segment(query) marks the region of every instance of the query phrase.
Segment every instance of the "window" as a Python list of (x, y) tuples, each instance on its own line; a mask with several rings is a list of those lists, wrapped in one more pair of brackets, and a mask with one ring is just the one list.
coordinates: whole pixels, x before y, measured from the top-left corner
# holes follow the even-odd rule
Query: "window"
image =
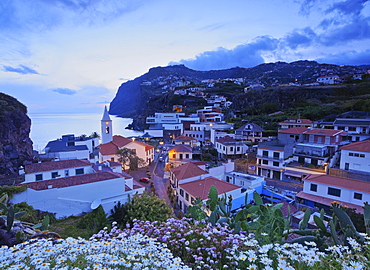
[(58, 172), (52, 172), (51, 174), (51, 178), (55, 178), (58, 177)]
[(356, 131), (356, 127), (348, 127), (348, 131)]
[(356, 193), (355, 191), (354, 195), (354, 199), (362, 200), (362, 194), (360, 193)]
[(345, 163), (345, 170), (349, 170), (349, 163)]
[(341, 190), (339, 189), (328, 187), (328, 191), (327, 194), (330, 195), (338, 197), (342, 196), (341, 195)]
[(311, 184), (310, 187), (310, 191), (317, 192), (317, 184)]
[(351, 153), (350, 151), (349, 156), (354, 156), (354, 153)]
[(189, 160), (189, 154), (185, 154), (187, 160), (188, 158)]
[(238, 153), (240, 151), (240, 147), (238, 145), (237, 149)]
[(279, 159), (280, 157), (280, 153), (278, 152), (273, 152), (273, 157)]
[(67, 146), (75, 146), (75, 142), (67, 142)]
[(189, 194), (187, 193), (185, 193), (185, 198), (188, 202), (189, 200)]
[(279, 167), (279, 162), (274, 161), (273, 164), (273, 166), (278, 167)]
[(268, 165), (268, 160), (262, 160), (262, 164), (267, 165)]
[(180, 196), (184, 197), (184, 190), (182, 189), (180, 189)]
[(232, 147), (230, 147), (230, 151), (232, 152), (234, 148)]
[(173, 154), (172, 157), (174, 160), (176, 158), (176, 154)]
[(79, 175), (84, 174), (84, 168), (78, 168), (80, 169), (76, 169), (76, 175)]
[(263, 151), (262, 155), (266, 157), (268, 156), (268, 151)]
[(68, 177), (69, 175), (69, 170), (65, 170), (65, 176)]
[(39, 174), (35, 175), (36, 182), (37, 181), (43, 180), (43, 175), (42, 174)]

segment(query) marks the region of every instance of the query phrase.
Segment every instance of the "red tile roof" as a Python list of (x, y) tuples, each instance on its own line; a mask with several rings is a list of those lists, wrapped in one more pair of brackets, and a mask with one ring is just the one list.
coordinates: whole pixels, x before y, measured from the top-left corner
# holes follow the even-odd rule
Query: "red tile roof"
[(242, 188), (238, 186), (218, 179), (214, 177), (208, 177), (203, 179), (190, 182), (182, 184), (180, 184), (180, 187), (190, 194), (192, 196), (195, 198), (199, 198), (202, 200), (207, 199), (210, 188), (212, 185), (216, 186), (219, 195), (222, 194), (238, 189)]
[(115, 135), (114, 137), (113, 135), (113, 141), (110, 142), (105, 144), (100, 144), (99, 147), (99, 152), (103, 155), (115, 155), (120, 148), (122, 148), (132, 142), (145, 147), (145, 151), (147, 151), (154, 148), (154, 147), (140, 141), (134, 141), (131, 139), (129, 139), (119, 135)]
[(88, 160), (74, 159), (69, 159), (71, 160), (52, 161), (48, 162), (36, 163), (29, 164), (25, 166), (25, 172), (28, 173), (34, 173), (48, 171), (65, 169), (70, 168), (83, 167), (88, 166), (92, 166), (92, 162), (91, 164)]
[(370, 140), (365, 140), (363, 141), (362, 141), (351, 143), (347, 145), (341, 147), (341, 149), (346, 150), (358, 151), (363, 152), (370, 152)]
[(315, 195), (306, 193), (302, 191), (296, 195), (297, 198), (301, 198), (329, 206), (331, 206), (334, 201), (339, 202), (341, 206), (346, 206), (349, 208), (357, 209), (355, 210), (359, 213), (363, 213), (363, 208), (362, 206), (349, 203), (337, 200), (338, 199), (333, 200), (333, 199)]
[(186, 145), (179, 144), (175, 146), (170, 149), (169, 152), (192, 152), (192, 148), (190, 146)]
[(113, 137), (113, 141), (112, 141), (117, 147), (121, 148), (131, 142), (132, 142), (132, 139), (129, 139), (119, 135), (114, 135)]
[(341, 130), (325, 129), (320, 129), (314, 128), (316, 129), (310, 129), (303, 133), (306, 134), (312, 134), (319, 135), (334, 136), (340, 134), (345, 135), (350, 133), (345, 132)]
[(204, 174), (208, 174), (207, 172), (203, 170), (193, 163), (192, 162), (188, 162), (188, 163), (183, 164), (175, 168), (170, 169), (171, 172), (176, 176), (177, 180), (180, 180), (189, 178), (202, 175)]
[(217, 140), (217, 142), (221, 143), (232, 142), (236, 142), (236, 140), (228, 135), (225, 136)]
[(308, 176), (303, 180), (313, 182), (329, 185), (338, 187), (370, 193), (370, 182), (368, 182), (352, 179), (329, 175), (315, 175), (313, 174)]
[(283, 130), (279, 131), (279, 133), (290, 134), (302, 134), (308, 130), (308, 128), (304, 127), (292, 127), (294, 128), (290, 128)]
[(28, 188), (36, 190), (44, 190), (48, 189), (50, 185), (54, 188), (63, 188), (67, 187), (80, 185), (97, 182), (114, 179), (119, 178), (133, 178), (127, 174), (123, 174), (107, 171), (98, 172), (74, 176), (39, 181), (27, 183)]
[(149, 150), (154, 148), (154, 147), (143, 142), (139, 141), (135, 141), (133, 142), (142, 146), (145, 146), (145, 151), (149, 151)]

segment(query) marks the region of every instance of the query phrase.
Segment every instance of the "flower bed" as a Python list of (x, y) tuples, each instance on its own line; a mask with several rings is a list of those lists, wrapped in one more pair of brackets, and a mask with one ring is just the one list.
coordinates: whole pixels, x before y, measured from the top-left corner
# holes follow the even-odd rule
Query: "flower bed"
[(369, 253), (370, 249), (370, 242), (361, 245), (352, 239), (348, 239), (350, 246), (331, 246), (324, 252), (320, 252), (314, 242), (307, 242), (303, 245), (296, 243), (273, 243), (265, 245), (259, 245), (252, 234), (247, 235), (243, 232), (234, 235), (231, 230), (220, 225), (212, 226), (204, 221), (194, 221), (190, 219), (170, 219), (163, 223), (136, 221), (132, 226), (120, 231), (113, 222), (113, 230), (104, 229), (88, 240), (68, 238), (64, 240), (42, 240), (27, 242), (10, 248), (6, 247), (0, 248), (0, 269), (236, 269), (287, 269), (291, 270), (296, 269), (324, 270), (331, 269), (370, 269)]

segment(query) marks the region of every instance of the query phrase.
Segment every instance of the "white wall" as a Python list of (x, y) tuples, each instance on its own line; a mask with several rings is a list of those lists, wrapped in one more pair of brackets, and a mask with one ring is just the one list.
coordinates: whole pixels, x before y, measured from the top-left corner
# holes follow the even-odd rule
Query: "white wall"
[(107, 214), (110, 214), (110, 210), (119, 200), (123, 203), (127, 202), (127, 193), (125, 190), (125, 178), (117, 178), (98, 182), (62, 188), (53, 188), (46, 190), (37, 191), (29, 188), (24, 192), (20, 194), (15, 194), (12, 200), (11, 200), (14, 204), (22, 202), (26, 202), (35, 208), (40, 210), (55, 213), (58, 218), (65, 216), (81, 214), (83, 212), (91, 212), (91, 203), (96, 199), (100, 199)]
[(214, 177), (220, 179), (224, 180), (225, 178), (224, 174), (230, 172), (234, 170), (234, 162), (229, 161), (229, 162), (220, 166), (211, 168), (209, 170), (209, 174)]
[[(353, 190), (348, 189), (335, 186), (331, 186), (324, 184), (317, 183), (308, 181), (304, 181), (304, 183), (303, 192), (331, 199), (334, 201), (341, 201), (357, 205), (359, 205), (363, 206), (365, 201), (366, 202), (370, 202), (370, 193)], [(331, 195), (328, 194), (328, 187), (330, 187), (341, 190), (341, 196), (339, 197)], [(362, 194), (362, 200), (354, 199), (354, 193), (358, 193)], [(311, 191), (310, 188), (311, 184), (316, 184), (317, 186), (317, 192)]]
[[(368, 152), (355, 151), (342, 149), (341, 152), (340, 164), (340, 168), (341, 170), (345, 170), (345, 164), (348, 163), (349, 165), (349, 170), (353, 170), (365, 172), (369, 172), (370, 174), (370, 153)], [(354, 156), (349, 156), (349, 153), (358, 154), (358, 156), (352, 155)]]
[[(25, 183), (34, 182), (36, 181), (36, 175), (42, 174), (43, 176), (42, 180), (48, 180), (53, 178), (51, 176), (52, 172), (57, 172), (59, 176), (60, 177), (75, 176), (76, 174), (76, 169), (80, 169), (83, 168), (84, 170), (84, 174), (91, 173), (95, 172), (91, 166), (83, 166), (85, 167), (67, 168), (58, 170), (46, 171), (42, 172), (32, 173), (25, 174)], [(66, 171), (68, 171), (68, 175), (66, 175)]]

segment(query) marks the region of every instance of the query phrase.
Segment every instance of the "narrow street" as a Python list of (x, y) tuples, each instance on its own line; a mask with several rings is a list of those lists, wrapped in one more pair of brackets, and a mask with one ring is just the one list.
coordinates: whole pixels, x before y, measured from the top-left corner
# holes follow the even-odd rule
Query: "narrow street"
[[(147, 172), (149, 171), (150, 176), (149, 177), (153, 183), (157, 194), (159, 198), (164, 199), (167, 204), (170, 205), (170, 201), (167, 194), (167, 188), (169, 185), (169, 178), (164, 178), (165, 157), (167, 153), (162, 149), (159, 153), (155, 153), (155, 159), (153, 163), (148, 167), (135, 171), (130, 172), (129, 174), (144, 187), (149, 190), (151, 183), (146, 183), (140, 182), (139, 179), (144, 177), (148, 177)], [(158, 160), (162, 157), (163, 162)]]

